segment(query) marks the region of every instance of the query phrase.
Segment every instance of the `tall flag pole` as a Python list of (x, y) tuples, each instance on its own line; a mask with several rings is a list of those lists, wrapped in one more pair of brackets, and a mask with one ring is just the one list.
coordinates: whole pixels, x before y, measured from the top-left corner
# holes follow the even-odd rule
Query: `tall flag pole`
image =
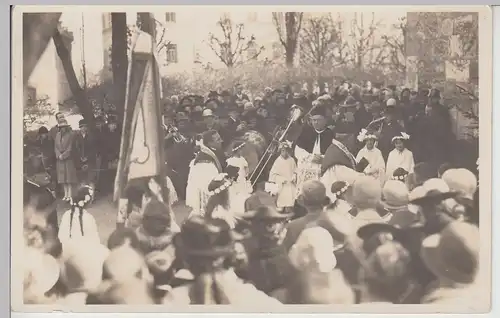
[[(147, 177), (158, 177), (163, 202), (168, 202), (168, 191), (166, 191), (166, 182), (165, 163), (163, 151), (163, 131), (161, 123), (161, 111), (159, 77), (159, 70), (155, 55), (155, 49), (156, 45), (154, 37), (149, 32), (139, 31), (133, 45), (128, 71), (125, 110), (119, 159), (114, 188), (114, 199), (119, 201), (117, 224), (124, 223), (128, 214), (128, 202), (126, 198), (125, 189), (131, 180)], [(148, 22), (153, 21), (151, 14)]]

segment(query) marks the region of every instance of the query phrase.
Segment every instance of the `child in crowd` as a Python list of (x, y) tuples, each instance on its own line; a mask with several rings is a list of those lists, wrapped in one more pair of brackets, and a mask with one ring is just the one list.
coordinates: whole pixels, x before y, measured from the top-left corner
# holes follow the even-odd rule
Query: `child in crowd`
[(250, 183), (247, 179), (249, 169), (247, 160), (242, 156), (242, 150), (245, 145), (245, 141), (237, 141), (232, 150), (230, 157), (226, 160), (227, 166), (233, 166), (239, 168), (239, 172), (234, 185), (233, 184), (233, 188), (238, 190), (238, 192), (250, 194), (252, 192), (252, 188)]
[(358, 141), (365, 143), (365, 146), (359, 152), (356, 158), (356, 164), (366, 166), (362, 172), (366, 175), (371, 176), (380, 181), (382, 186), (385, 181), (385, 164), (384, 159), (380, 150), (376, 147), (377, 135), (364, 129), (360, 133), (358, 137)]
[(75, 196), (71, 197), (71, 209), (67, 211), (63, 214), (59, 228), (58, 237), (63, 247), (63, 252), (65, 247), (70, 241), (81, 240), (91, 243), (100, 243), (100, 239), (95, 218), (84, 208), (91, 202), (93, 196), (93, 192), (92, 188), (85, 186), (78, 190)]
[(294, 158), (290, 156), (291, 148), (291, 142), (287, 141), (280, 145), (280, 156), (275, 161), (270, 171), (269, 178), (269, 182), (278, 185), (277, 200), (277, 207), (287, 212), (292, 209), (295, 203), (296, 183), (296, 173), (297, 165)]
[(395, 148), (390, 152), (388, 158), (387, 162), (386, 171), (387, 179), (391, 178), (396, 169), (401, 168), (409, 172), (409, 173), (413, 173), (415, 164), (414, 161), (413, 153), (405, 147), (405, 142), (409, 140), (410, 136), (403, 132), (400, 135), (396, 136), (391, 140)]

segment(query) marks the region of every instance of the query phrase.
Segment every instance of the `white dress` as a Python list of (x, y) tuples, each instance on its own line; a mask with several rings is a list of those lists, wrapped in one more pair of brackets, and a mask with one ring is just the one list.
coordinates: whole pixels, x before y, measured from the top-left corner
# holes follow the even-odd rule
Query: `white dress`
[(237, 179), (235, 183), (233, 183), (233, 187), (238, 190), (238, 192), (242, 193), (247, 194), (252, 192), (252, 187), (250, 183), (247, 179), (248, 163), (245, 158), (240, 156), (241, 157), (231, 157), (226, 160), (227, 165), (233, 166), (239, 168), (239, 174)]
[(281, 156), (279, 156), (275, 161), (270, 171), (269, 176), (269, 181), (278, 185), (277, 205), (279, 208), (290, 207), (294, 207), (296, 192), (295, 181), (297, 165), (295, 161), (291, 156), (286, 159)]
[[(58, 237), (63, 246), (63, 247), (72, 241), (84, 242), (91, 244), (100, 244), (100, 238), (95, 218), (90, 214), (87, 210), (83, 209), (82, 214), (83, 236), (82, 234), (80, 220), (80, 210), (75, 208), (72, 218), (72, 223), (71, 220), (71, 210), (66, 211), (63, 215), (60, 223), (59, 228)], [(70, 227), (70, 222), (71, 224), (71, 230)]]
[(386, 171), (386, 178), (389, 179), (393, 176), (394, 171), (398, 168), (402, 168), (412, 174), (415, 165), (413, 155), (411, 151), (406, 148), (401, 152), (396, 149), (392, 150), (389, 154), (387, 162)]
[(372, 176), (377, 179), (383, 184), (385, 181), (385, 163), (381, 151), (375, 147), (370, 150), (366, 146), (361, 149), (356, 157), (356, 162), (359, 163), (363, 157), (369, 162), (368, 166), (364, 169), (363, 173)]

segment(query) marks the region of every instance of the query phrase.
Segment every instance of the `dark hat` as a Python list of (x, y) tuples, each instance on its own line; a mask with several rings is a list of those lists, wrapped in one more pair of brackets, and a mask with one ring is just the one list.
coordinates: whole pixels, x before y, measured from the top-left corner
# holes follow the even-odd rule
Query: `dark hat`
[(394, 170), (392, 178), (393, 180), (397, 180), (404, 181), (404, 179), (408, 176), (409, 172), (404, 169), (400, 167), (395, 170)]
[(143, 217), (146, 218), (150, 219), (167, 220), (170, 218), (170, 212), (168, 208), (164, 203), (159, 201), (155, 199), (151, 200), (153, 201), (148, 202), (144, 210)]
[(47, 128), (44, 126), (43, 126), (39, 128), (38, 133), (39, 134), (45, 134), (49, 132)]
[(417, 180), (418, 185), (422, 184), (424, 182), (429, 179), (433, 178), (437, 176), (437, 171), (436, 167), (432, 164), (427, 162), (420, 162), (415, 165), (414, 169), (414, 173)]
[(326, 107), (322, 105), (318, 104), (320, 105), (318, 105), (311, 109), (310, 114), (310, 116), (321, 116), (326, 117)]
[(232, 179), (230, 180), (235, 180), (238, 178), (239, 174), (240, 168), (229, 164), (225, 169), (225, 173), (227, 174), (227, 178)]
[(85, 119), (81, 119), (79, 122), (79, 127), (82, 127), (87, 126), (87, 121)]
[(429, 98), (441, 98), (441, 94), (439, 89), (434, 88), (429, 91)]
[(233, 255), (234, 250), (234, 242), (240, 238), (236, 233), (232, 231), (226, 221), (219, 219), (210, 219), (199, 216), (194, 216), (186, 220), (181, 229), (181, 232), (175, 236), (174, 242), (176, 249), (187, 255), (216, 257)]
[(359, 228), (357, 232), (357, 236), (364, 241), (370, 239), (374, 235), (378, 233), (384, 232), (392, 234), (396, 240), (401, 237), (403, 233), (402, 229), (392, 225), (385, 223), (370, 223)]
[(217, 91), (210, 91), (208, 94), (208, 98), (210, 99), (218, 97), (219, 95)]
[(278, 212), (276, 205), (275, 200), (272, 196), (267, 193), (263, 191), (257, 191), (245, 200), (245, 212), (242, 218), (249, 220), (272, 221), (281, 221), (290, 217), (291, 217), (291, 213), (282, 213)]
[(220, 96), (225, 97), (229, 96), (231, 95), (228, 90), (223, 90), (220, 95)]

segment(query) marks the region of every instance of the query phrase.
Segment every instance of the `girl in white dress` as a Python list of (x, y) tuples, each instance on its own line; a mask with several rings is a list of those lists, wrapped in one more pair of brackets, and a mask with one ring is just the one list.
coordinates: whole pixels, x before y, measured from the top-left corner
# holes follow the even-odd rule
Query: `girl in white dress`
[(58, 237), (63, 247), (63, 251), (68, 244), (77, 240), (92, 244), (100, 244), (100, 239), (95, 218), (84, 208), (91, 202), (93, 195), (93, 191), (91, 187), (85, 186), (78, 190), (76, 195), (71, 198), (71, 209), (67, 211), (63, 214), (59, 228)]
[(236, 191), (240, 193), (246, 194), (250, 194), (252, 191), (252, 186), (247, 178), (249, 171), (248, 163), (242, 155), (241, 150), (246, 142), (242, 141), (237, 143), (231, 152), (231, 156), (226, 160), (227, 166), (233, 166), (239, 168), (238, 176), (235, 182), (232, 187)]
[(293, 207), (295, 203), (296, 185), (296, 181), (297, 177), (296, 173), (297, 165), (295, 159), (290, 155), (292, 148), (291, 142), (287, 141), (280, 145), (280, 156), (275, 161), (269, 173), (269, 182), (277, 185), (277, 207), (284, 210), (286, 212)]
[(415, 164), (414, 162), (413, 153), (405, 147), (405, 142), (411, 137), (407, 134), (402, 131), (401, 135), (396, 136), (392, 139), (395, 149), (390, 152), (388, 157), (386, 169), (386, 176), (389, 180), (393, 175), (394, 171), (399, 168), (403, 169), (409, 173), (413, 173)]
[(356, 163), (359, 164), (363, 159), (367, 161), (368, 165), (366, 167), (362, 172), (366, 175), (371, 176), (380, 181), (382, 186), (385, 181), (385, 163), (381, 152), (376, 146), (377, 136), (373, 133), (369, 132), (363, 128), (358, 137), (358, 140), (365, 143), (365, 147), (360, 150), (356, 157)]

